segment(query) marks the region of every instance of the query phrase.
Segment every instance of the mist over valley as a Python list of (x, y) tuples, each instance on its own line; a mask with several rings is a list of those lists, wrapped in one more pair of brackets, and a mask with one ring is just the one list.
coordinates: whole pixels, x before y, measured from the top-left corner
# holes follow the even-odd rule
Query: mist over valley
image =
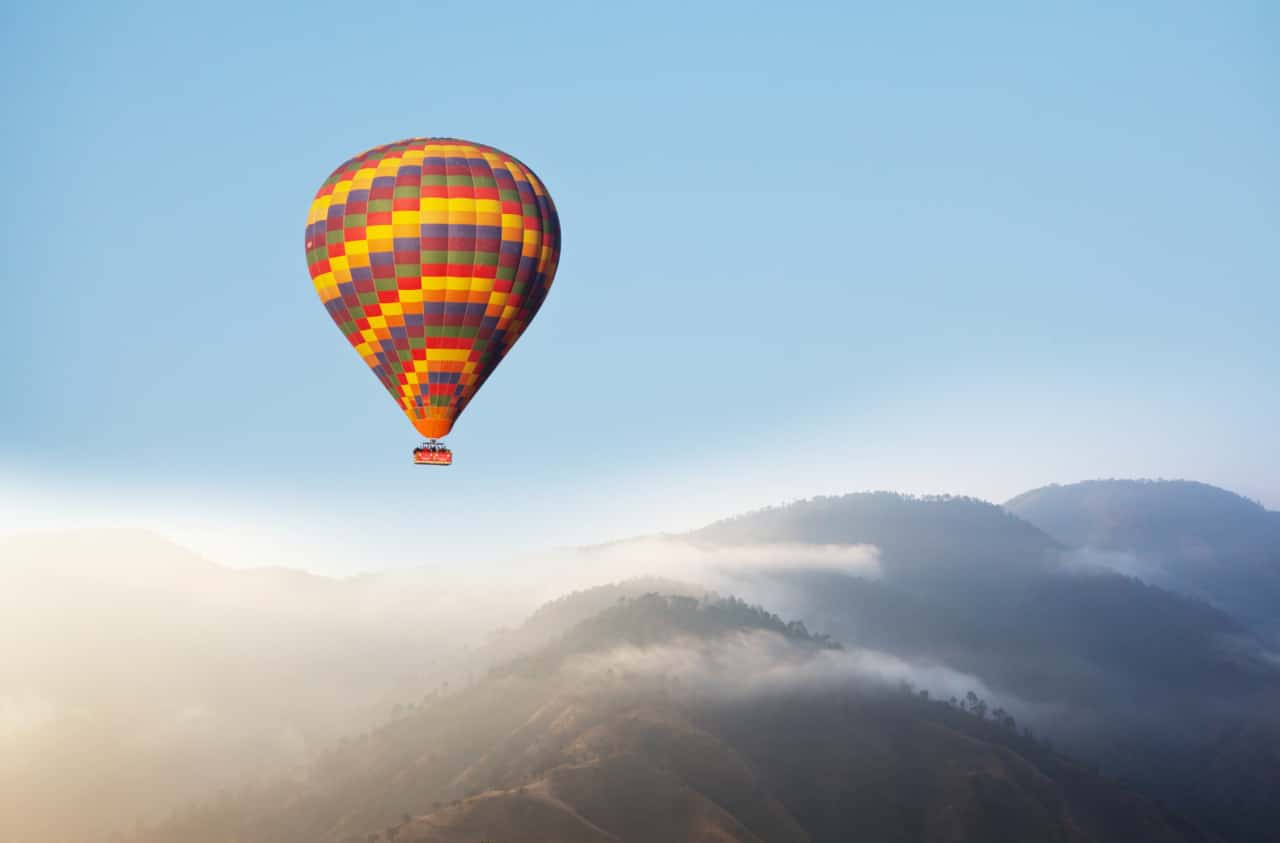
[[(869, 493), (817, 498), (753, 512), (693, 531), (536, 555), (575, 577), (538, 582), (539, 570), (508, 565), (487, 588), (410, 571), (335, 579), (286, 569), (227, 569), (151, 534), (128, 531), (34, 534), (0, 539), (6, 670), (0, 678), (0, 839), (247, 841), (467, 840), (606, 839), (836, 840), (859, 830), (873, 839), (1267, 840), (1280, 821), (1271, 795), (1280, 775), (1280, 666), (1266, 602), (1280, 562), (1271, 530), (1276, 514), (1212, 486), (1175, 482), (1097, 481), (1030, 491), (1002, 507), (974, 499)], [(1207, 495), (1216, 503), (1212, 520), (1188, 518)]]

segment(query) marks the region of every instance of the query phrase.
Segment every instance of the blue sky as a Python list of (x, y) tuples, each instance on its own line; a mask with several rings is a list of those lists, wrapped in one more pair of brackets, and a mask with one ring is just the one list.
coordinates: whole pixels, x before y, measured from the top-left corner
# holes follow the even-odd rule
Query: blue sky
[[(1189, 477), (1226, 486), (1280, 509), (1280, 157), (1280, 16), (1271, 4), (1020, 4), (912, 5), (885, 12), (881, 4), (308, 4), (7, 5), (0, 13), (1, 87), (12, 121), (0, 141), (6, 239), (0, 429), (0, 528), (121, 522), (170, 531), (233, 563), (287, 562), (329, 571), (414, 564), (445, 566), (536, 546), (687, 527), (737, 510), (814, 494), (873, 488), (962, 492), (999, 500), (1031, 486), (1103, 476)], [(556, 285), (536, 321), (457, 424), (453, 469), (428, 472), (407, 464), (416, 434), (329, 321), (311, 286), (302, 252), (306, 210), (317, 186), (341, 160), (371, 146), (412, 135), (452, 135), (495, 145), (523, 158), (549, 186), (561, 214), (565, 246)]]

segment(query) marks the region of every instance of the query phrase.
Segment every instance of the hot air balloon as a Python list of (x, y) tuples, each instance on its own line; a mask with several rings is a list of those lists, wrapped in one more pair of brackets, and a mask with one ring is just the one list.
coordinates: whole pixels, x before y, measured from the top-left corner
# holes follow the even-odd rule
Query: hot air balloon
[(450, 465), (453, 455), (440, 441), (539, 311), (552, 283), (560, 253), (560, 231), (556, 209), (543, 183), (520, 161), (494, 147), (448, 138), (413, 138), (368, 150), (337, 167), (317, 192), (310, 209), (306, 231), (307, 260), (315, 288), (334, 322), (426, 441), (413, 452), (416, 464)]

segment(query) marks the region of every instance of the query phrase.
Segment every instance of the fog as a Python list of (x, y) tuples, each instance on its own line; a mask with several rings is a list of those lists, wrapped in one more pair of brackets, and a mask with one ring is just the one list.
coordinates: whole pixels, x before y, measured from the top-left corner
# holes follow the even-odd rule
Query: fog
[[(86, 843), (230, 792), (304, 775), (332, 748), (365, 736), (399, 710), (486, 684), (503, 665), (574, 643), (550, 663), (568, 690), (623, 678), (710, 702), (741, 702), (854, 689), (925, 692), (935, 701), (974, 694), (1036, 729), (1148, 783), (1156, 793), (1178, 795), (1181, 781), (1167, 786), (1163, 753), (1173, 753), (1182, 769), (1221, 762), (1244, 777), (1273, 775), (1248, 752), (1251, 730), (1272, 731), (1280, 665), (1274, 647), (1260, 647), (1253, 630), (1201, 600), (1160, 589), (1154, 554), (1066, 547), (995, 506), (968, 499), (919, 499), (880, 493), (821, 499), (755, 513), (684, 536), (666, 535), (498, 558), (441, 575), (429, 568), (328, 577), (288, 568), (231, 569), (158, 535), (136, 530), (82, 530), (0, 538), (0, 841), (49, 839)], [(615, 606), (655, 590), (715, 605), (715, 596), (733, 596), (764, 608), (755, 614), (730, 607), (728, 625), (647, 638), (672, 620), (662, 615), (570, 636)], [(530, 701), (502, 701), (493, 716), (508, 727)]]
[[(127, 827), (228, 787), (296, 771), (334, 742), (382, 720), (393, 707), (444, 685), (470, 682), (502, 652), (490, 644), (495, 630), (517, 628), (540, 603), (570, 591), (638, 576), (670, 576), (708, 590), (728, 589), (743, 572), (787, 566), (880, 575), (875, 547), (784, 544), (729, 549), (669, 537), (533, 554), (494, 563), (491, 575), (475, 568), (447, 580), (423, 569), (333, 579), (290, 569), (229, 569), (151, 533), (133, 530), (81, 530), (0, 538), (0, 610), (4, 617), (0, 656), (0, 837), (92, 839), (106, 828)], [(742, 674), (743, 685), (871, 671), (874, 658), (850, 654), (787, 677), (770, 668), (763, 639), (703, 655)], [(917, 669), (885, 663), (879, 669), (903, 679)], [(977, 687), (939, 671), (934, 684)], [(654, 653), (650, 670), (679, 651)], [(619, 652), (612, 656), (623, 661), (639, 655)]]
[(435, 578), (411, 573), (335, 580), (286, 569), (231, 570), (155, 536), (130, 530), (20, 536), (0, 542), (0, 839), (100, 839), (103, 828), (124, 827), (231, 786), (298, 769), (331, 742), (382, 718), (393, 705), (464, 674), (467, 653), (492, 629), (521, 620), (534, 599), (495, 582), (441, 585)]
[(1092, 548), (1080, 548), (1064, 552), (1061, 556), (1063, 570), (1082, 574), (1112, 572), (1154, 583), (1161, 583), (1170, 579), (1167, 570), (1157, 559), (1145, 558), (1133, 552), (1100, 550)]
[(657, 536), (588, 547), (544, 552), (531, 559), (545, 588), (558, 592), (640, 576), (659, 576), (699, 583), (710, 587), (729, 586), (757, 572), (788, 570), (830, 571), (874, 579), (881, 576), (880, 553), (876, 546), (865, 544), (817, 544), (794, 542), (770, 542), (737, 545), (694, 541), (676, 536)]
[[(935, 698), (964, 697), (969, 691), (990, 699), (998, 696), (978, 678), (935, 663), (912, 662), (884, 652), (866, 649), (816, 649), (796, 644), (775, 633), (757, 630), (732, 634), (708, 640), (685, 637), (664, 645), (646, 647), (622, 646), (573, 658), (564, 668), (567, 674), (585, 679), (613, 673), (624, 678), (674, 680), (691, 696), (715, 699), (741, 700), (752, 696), (785, 694), (801, 691), (821, 691), (862, 686), (897, 690), (907, 685), (914, 691), (926, 691)], [(1020, 718), (1033, 708), (1013, 698), (1000, 697), (1001, 704)]]

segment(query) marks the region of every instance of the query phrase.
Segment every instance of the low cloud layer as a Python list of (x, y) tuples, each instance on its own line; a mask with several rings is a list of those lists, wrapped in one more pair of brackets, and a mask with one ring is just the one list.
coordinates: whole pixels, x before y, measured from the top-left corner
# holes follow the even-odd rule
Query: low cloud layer
[(1087, 547), (1064, 552), (1061, 557), (1062, 566), (1064, 570), (1080, 573), (1105, 573), (1112, 572), (1139, 579), (1149, 583), (1159, 583), (1169, 579), (1169, 574), (1159, 560), (1142, 556), (1132, 552), (1111, 551)]
[(601, 584), (639, 577), (662, 577), (702, 585), (714, 589), (727, 587), (737, 582), (743, 573), (786, 570), (825, 570), (878, 579), (881, 575), (880, 551), (872, 545), (802, 544), (779, 543), (736, 546), (697, 543), (677, 538), (657, 537), (550, 553), (539, 557), (535, 562), (546, 575), (543, 586), (549, 593), (560, 594), (567, 587), (582, 588), (585, 572), (591, 580), (587, 585)]
[(804, 690), (827, 690), (851, 685), (897, 687), (905, 683), (939, 698), (962, 697), (971, 690), (988, 699), (995, 696), (977, 677), (936, 664), (914, 663), (883, 652), (868, 649), (832, 650), (797, 644), (775, 633), (760, 630), (733, 634), (712, 640), (684, 639), (658, 646), (646, 647), (626, 646), (577, 657), (566, 665), (565, 670), (581, 679), (607, 674), (635, 679), (661, 679), (677, 682), (689, 692), (701, 697), (730, 698)]

